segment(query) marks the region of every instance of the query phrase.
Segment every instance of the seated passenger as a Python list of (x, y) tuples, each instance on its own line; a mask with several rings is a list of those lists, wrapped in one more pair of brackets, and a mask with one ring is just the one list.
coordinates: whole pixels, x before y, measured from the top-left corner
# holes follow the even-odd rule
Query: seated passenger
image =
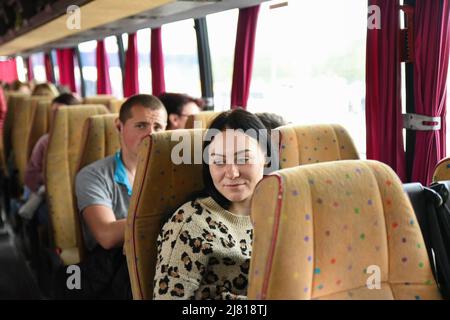
[(27, 94), (31, 94), (30, 84), (22, 82), (18, 80), (17, 80), (12, 83), (10, 88), (12, 91)]
[[(19, 214), (24, 218), (31, 219), (34, 213), (43, 199), (45, 190), (44, 185), (44, 163), (49, 141), (49, 134), (47, 133), (40, 137), (34, 146), (26, 168), (24, 180), (25, 187), (27, 187), (31, 193), (26, 204), (21, 207)], [(82, 103), (69, 93), (64, 93), (53, 99), (51, 107), (52, 113), (52, 117), (53, 119), (57, 111), (61, 106), (76, 105)]]
[(270, 140), (267, 136), (267, 131), (259, 119), (253, 114), (241, 109), (221, 113), (215, 118), (207, 132), (206, 139), (203, 146), (204, 155), (208, 157), (203, 164), (203, 179), (205, 188), (201, 195), (183, 205), (164, 223), (157, 241), (158, 255), (154, 281), (154, 299), (246, 299), (252, 243), (253, 227), (250, 220), (251, 202), (256, 185), (263, 177), (267, 152), (270, 148)]
[(54, 84), (50, 83), (40, 83), (35, 86), (32, 92), (32, 96), (45, 96), (53, 98), (58, 96), (59, 94), (58, 90)]
[(93, 163), (83, 168), (76, 177), (76, 192), (78, 209), (82, 216), (83, 233), (88, 256), (85, 262), (81, 263), (82, 281), (82, 287), (87, 290), (82, 294), (81, 298), (103, 298), (120, 299), (131, 298), (131, 290), (126, 262), (122, 249), (124, 240), (126, 220), (138, 159), (138, 148), (143, 139), (153, 133), (165, 130), (167, 123), (167, 113), (162, 103), (155, 96), (140, 94), (131, 97), (122, 104), (116, 124), (120, 139), (121, 148), (115, 154)]
[(168, 123), (167, 130), (171, 130), (184, 129), (186, 124), (187, 118), (191, 115), (199, 113), (203, 107), (203, 101), (200, 99), (195, 99), (185, 94), (171, 93), (164, 93), (159, 96), (159, 98), (164, 105), (167, 111), (168, 117)]

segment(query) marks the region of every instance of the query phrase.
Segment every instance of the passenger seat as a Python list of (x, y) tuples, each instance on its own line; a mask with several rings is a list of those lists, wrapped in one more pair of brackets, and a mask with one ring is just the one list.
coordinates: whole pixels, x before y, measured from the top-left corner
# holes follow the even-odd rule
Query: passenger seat
[(78, 263), (82, 258), (84, 245), (82, 239), (80, 226), (76, 207), (74, 189), (74, 183), (76, 171), (80, 155), (83, 127), (84, 121), (91, 116), (101, 114), (108, 114), (107, 108), (102, 105), (79, 105), (77, 106), (65, 106), (59, 108), (56, 115), (51, 129), (47, 153), (45, 168), (47, 199), (49, 211), (49, 216), (52, 227), (54, 244), (60, 255), (61, 259), (65, 265)]
[(291, 125), (283, 126), (273, 130), (275, 132), (279, 132), (280, 148), (280, 169), (294, 167), (300, 165), (342, 160), (359, 159), (358, 153), (352, 139), (343, 126), (335, 124), (317, 125)]
[(254, 235), (248, 294), (248, 299), (330, 299), (337, 300), (356, 299), (360, 300), (423, 299), (442, 299), (434, 280), (423, 238), (412, 207), (396, 174), (387, 165), (374, 161), (346, 160), (285, 169), (265, 178), (258, 184), (252, 202), (252, 220), (254, 224)]

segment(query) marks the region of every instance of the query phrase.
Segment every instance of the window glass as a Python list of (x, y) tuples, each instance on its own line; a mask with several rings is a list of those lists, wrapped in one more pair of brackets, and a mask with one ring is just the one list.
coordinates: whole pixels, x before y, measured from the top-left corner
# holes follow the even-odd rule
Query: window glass
[(139, 63), (138, 73), (139, 79), (139, 92), (142, 93), (151, 94), (152, 89), (151, 88), (151, 80), (150, 57), (150, 29), (147, 28), (137, 31), (137, 39)]
[(195, 97), (201, 97), (201, 89), (197, 49), (197, 40), (193, 20), (189, 19), (168, 24), (162, 26), (162, 42), (164, 55), (164, 59), (166, 91), (173, 92), (185, 93)]
[(361, 157), (365, 158), (365, 53), (367, 26), (367, 2), (359, 0), (336, 1), (332, 0), (321, 1), (289, 1), (288, 6), (270, 8), (280, 1), (271, 1), (261, 4), (256, 39), (254, 67), (248, 106), (248, 110), (256, 112), (276, 112), (295, 124), (339, 123), (347, 129), (354, 140)]
[(105, 49), (107, 53), (109, 61), (109, 71), (112, 93), (112, 95), (118, 98), (123, 98), (123, 87), (122, 72), (120, 64), (119, 56), (119, 52), (117, 43), (117, 39), (114, 35), (109, 37), (105, 38)]
[(86, 97), (92, 96), (97, 94), (97, 78), (96, 57), (96, 53), (97, 41), (93, 40), (94, 41), (89, 41), (81, 43), (78, 46), (80, 53), (82, 64), (82, 70), (83, 74), (86, 93)]
[(34, 78), (37, 83), (42, 83), (47, 81), (46, 76), (45, 69), (44, 54), (42, 53), (35, 53), (30, 56), (31, 61), (33, 70)]
[[(214, 101), (215, 111), (222, 111), (230, 109), (231, 91), (233, 71), (234, 53), (237, 25), (239, 10), (235, 9), (209, 15), (206, 17), (207, 23), (212, 65), (213, 79)], [(224, 26), (226, 26), (226, 32), (224, 32)]]

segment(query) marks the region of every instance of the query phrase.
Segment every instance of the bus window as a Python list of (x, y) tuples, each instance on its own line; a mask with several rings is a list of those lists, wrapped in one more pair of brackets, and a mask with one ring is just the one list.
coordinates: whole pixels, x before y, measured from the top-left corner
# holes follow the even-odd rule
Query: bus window
[(44, 55), (43, 53), (35, 53), (30, 56), (31, 62), (32, 68), (33, 66), (33, 72), (35, 81), (39, 83), (47, 81), (46, 76), (45, 70)]
[[(230, 109), (230, 102), (232, 82), (233, 73), (234, 51), (239, 9), (235, 9), (209, 15), (206, 17), (207, 21), (210, 48), (214, 83), (214, 101), (215, 111), (222, 111)], [(227, 32), (224, 32), (224, 26), (227, 26)]]
[(97, 94), (97, 78), (96, 57), (96, 53), (97, 41), (93, 40), (94, 41), (89, 41), (81, 43), (78, 46), (80, 53), (82, 64), (82, 68), (84, 80), (86, 96), (92, 96)]
[(169, 92), (177, 92), (184, 93), (196, 97), (201, 97), (201, 89), (197, 49), (197, 41), (194, 26), (194, 21), (190, 19), (163, 25), (162, 28), (162, 41), (164, 57), (165, 75), (166, 90)]
[(16, 63), (18, 74), (18, 78), (21, 82), (25, 82), (27, 81), (26, 74), (26, 69), (24, 65), (24, 61), (22, 57), (23, 56), (17, 56), (16, 59)]
[(117, 39), (114, 35), (109, 37), (105, 38), (105, 49), (108, 56), (109, 64), (109, 71), (112, 93), (112, 95), (118, 98), (123, 98), (122, 72), (119, 60), (119, 52), (117, 43)]
[(147, 28), (137, 31), (138, 58), (139, 67), (138, 69), (139, 85), (139, 92), (142, 93), (151, 94), (152, 89), (151, 80), (150, 57), (150, 29)]
[(325, 1), (290, 1), (288, 6), (271, 8), (277, 1), (271, 1), (261, 4), (256, 38), (253, 74), (248, 105), (249, 110), (255, 112), (276, 112), (295, 124), (338, 123), (346, 127), (353, 138), (361, 157), (365, 158), (365, 43), (367, 28), (367, 3), (359, 0), (338, 1), (327, 0)]

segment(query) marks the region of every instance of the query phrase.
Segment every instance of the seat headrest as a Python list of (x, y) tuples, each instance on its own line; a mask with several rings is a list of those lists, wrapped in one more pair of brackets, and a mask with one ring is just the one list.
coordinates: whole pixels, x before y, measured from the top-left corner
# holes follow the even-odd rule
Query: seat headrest
[[(220, 114), (220, 112), (208, 111), (203, 111), (199, 113), (188, 117), (185, 128), (188, 129), (198, 128), (196, 129), (204, 128), (208, 128), (216, 116)], [(193, 126), (197, 125), (197, 127)]]
[(317, 125), (290, 125), (279, 127), (273, 131), (280, 133), (280, 167), (283, 169), (305, 164), (310, 164), (323, 162), (340, 160), (359, 159), (358, 153), (352, 139), (348, 133), (341, 125), (333, 124)]
[(445, 158), (440, 161), (436, 166), (433, 176), (433, 181), (441, 181), (450, 180), (450, 158)]
[(104, 114), (100, 115), (95, 115), (90, 117), (85, 121), (82, 135), (80, 156), (77, 168), (77, 171), (91, 163), (111, 155), (120, 148), (119, 136), (115, 124), (115, 119), (118, 118), (118, 114)]

